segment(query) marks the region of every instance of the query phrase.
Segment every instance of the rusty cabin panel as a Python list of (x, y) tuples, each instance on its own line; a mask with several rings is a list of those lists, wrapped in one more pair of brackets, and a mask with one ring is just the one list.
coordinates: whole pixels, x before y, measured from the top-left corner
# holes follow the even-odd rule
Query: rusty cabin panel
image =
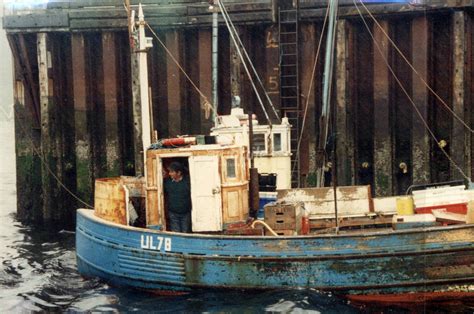
[(98, 179), (95, 182), (95, 198), (94, 203), (95, 211), (95, 215), (106, 220), (124, 225), (128, 225), (128, 216), (127, 212), (128, 206), (127, 202), (134, 198), (141, 198), (145, 197), (145, 182), (143, 178), (129, 177), (122, 176), (121, 177)]
[(106, 220), (124, 225), (127, 225), (126, 203), (125, 198), (125, 191), (121, 182), (120, 178), (111, 178), (109, 179), (97, 179), (95, 183), (95, 199), (94, 203), (95, 211), (95, 215)]

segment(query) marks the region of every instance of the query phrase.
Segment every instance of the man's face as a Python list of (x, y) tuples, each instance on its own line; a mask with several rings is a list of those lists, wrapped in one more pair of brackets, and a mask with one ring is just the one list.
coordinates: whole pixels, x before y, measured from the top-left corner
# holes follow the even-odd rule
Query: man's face
[(169, 172), (169, 176), (170, 176), (172, 180), (178, 180), (182, 177), (182, 173), (179, 171), (171, 170), (170, 168)]

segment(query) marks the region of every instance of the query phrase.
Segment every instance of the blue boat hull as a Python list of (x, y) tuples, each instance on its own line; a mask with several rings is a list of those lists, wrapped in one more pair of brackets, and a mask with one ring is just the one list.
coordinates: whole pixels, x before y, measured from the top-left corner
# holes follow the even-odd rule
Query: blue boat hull
[(124, 226), (108, 222), (95, 216), (92, 211), (80, 209), (77, 213), (76, 245), (77, 249), (77, 261), (79, 272), (85, 276), (96, 276), (115, 284), (151, 290), (186, 291), (195, 288), (261, 289), (312, 288), (320, 290), (339, 291), (345, 294), (376, 294), (443, 291), (457, 289), (469, 290), (469, 284), (474, 283), (474, 225), (467, 225), (384, 232), (373, 232), (355, 235), (330, 235), (286, 237), (227, 236), (173, 233)]

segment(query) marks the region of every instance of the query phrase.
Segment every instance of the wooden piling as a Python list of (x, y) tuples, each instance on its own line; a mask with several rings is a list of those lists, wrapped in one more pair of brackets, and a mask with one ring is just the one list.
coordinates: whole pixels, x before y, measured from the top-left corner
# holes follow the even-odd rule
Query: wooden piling
[(301, 86), (300, 101), (302, 113), (302, 118), (305, 119), (304, 128), (302, 131), (302, 140), (300, 146), (299, 158), (300, 164), (300, 172), (302, 179), (302, 187), (311, 186), (315, 186), (314, 177), (315, 167), (316, 163), (315, 159), (316, 151), (315, 108), (315, 85), (319, 82), (316, 72), (313, 78), (313, 71), (318, 41), (316, 37), (315, 24), (306, 24), (300, 26), (300, 43), (301, 47), (300, 52), (300, 82)]
[(54, 158), (56, 162), (55, 174), (59, 181), (55, 181), (55, 187), (57, 191), (56, 201), (57, 211), (55, 215), (55, 219), (65, 222), (68, 226), (72, 226), (75, 220), (75, 210), (79, 204), (72, 194), (76, 191), (75, 151), (74, 134), (74, 112), (73, 87), (72, 81), (73, 74), (71, 44), (71, 39), (69, 35), (64, 33), (56, 33), (54, 34), (48, 34), (50, 43), (51, 59), (50, 79), (53, 91), (52, 93), (54, 105), (54, 120), (55, 130), (54, 134), (55, 152)]
[[(180, 70), (180, 74), (182, 77), (184, 87), (183, 92), (183, 99), (180, 111), (182, 122), (181, 134), (201, 134), (201, 121), (205, 114), (202, 110), (201, 105), (201, 98), (196, 88), (192, 85), (191, 80), (200, 90), (201, 82), (201, 67), (210, 67), (210, 63), (203, 64), (199, 62), (198, 64), (195, 60), (200, 60), (201, 55), (200, 51), (201, 45), (199, 44), (200, 34), (197, 29), (192, 29), (183, 33), (183, 40), (181, 49), (183, 50), (183, 65), (188, 76), (190, 77), (191, 81), (186, 78)], [(205, 81), (211, 82), (210, 75)], [(209, 90), (207, 95), (210, 95)]]
[[(161, 44), (156, 43), (149, 53), (150, 55), (150, 63), (149, 61), (150, 73), (149, 80), (151, 88), (153, 109), (153, 116), (154, 126), (158, 133), (158, 138), (165, 138), (169, 136), (168, 106), (167, 107), (168, 99), (167, 65), (167, 54)], [(157, 36), (164, 42), (166, 36), (161, 32), (156, 32)]]
[[(412, 104), (409, 97), (412, 97), (411, 83), (412, 79), (412, 72), (406, 61), (397, 52), (392, 51), (393, 56), (391, 65), (400, 83), (393, 81), (392, 90), (393, 123), (392, 126), (394, 131), (393, 135), (394, 159), (393, 169), (394, 183), (394, 194), (405, 194), (408, 188), (412, 183), (412, 173), (410, 167), (412, 165), (413, 125), (413, 113), (415, 109)], [(410, 61), (412, 59), (411, 36), (411, 19), (406, 18), (395, 20), (391, 27), (391, 37), (405, 57)], [(405, 164), (407, 169), (403, 168)]]
[[(38, 77), (33, 75), (32, 69), (36, 68), (37, 60), (37, 51), (36, 47), (35, 34), (25, 35), (33, 40), (27, 40), (23, 34), (9, 35), (8, 38), (14, 58), (14, 104), (16, 167), (17, 199), (17, 217), (23, 221), (42, 221), (42, 207), (41, 196), (42, 192), (41, 171), (41, 162), (38, 154), (40, 146), (40, 131), (39, 127), (40, 122), (39, 105), (39, 92), (37, 88)], [(33, 50), (30, 46), (34, 46)]]
[(229, 34), (226, 29), (220, 29), (218, 41), (218, 49), (219, 53), (218, 58), (219, 59), (218, 66), (218, 78), (219, 82), (218, 91), (218, 114), (230, 114), (231, 108), (231, 97), (232, 93), (231, 76), (232, 71), (231, 60), (231, 54), (230, 41)]
[(336, 130), (337, 144), (336, 151), (338, 163), (338, 176), (337, 180), (338, 184), (345, 185), (354, 184), (355, 177), (354, 168), (354, 144), (352, 139), (353, 129), (351, 122), (353, 118), (353, 104), (350, 97), (350, 86), (348, 73), (349, 59), (349, 38), (352, 38), (348, 31), (348, 27), (353, 27), (345, 20), (339, 20), (337, 24), (336, 35), (336, 49), (335, 72), (335, 101), (336, 123)]
[[(452, 36), (452, 15), (448, 13), (441, 13), (430, 18), (433, 39), (430, 44), (430, 54), (431, 58), (430, 67), (430, 80), (431, 86), (438, 96), (443, 100), (447, 107), (436, 97), (430, 97), (431, 115), (431, 120), (429, 125), (436, 136), (437, 141), (447, 144), (444, 148), (448, 154), (451, 152), (452, 141), (458, 141), (452, 137), (452, 129), (453, 117), (451, 112), (452, 108), (453, 86), (453, 58), (452, 47), (453, 43)], [(432, 182), (441, 182), (451, 180), (451, 163), (439, 147), (437, 143), (433, 140), (431, 143), (431, 149), (430, 172)]]
[[(235, 96), (239, 96), (241, 100), (241, 104), (245, 109), (249, 109), (247, 106), (248, 104), (244, 94), (244, 88), (242, 80), (243, 80), (243, 68), (241, 60), (236, 47), (230, 35), (229, 34), (230, 56), (230, 80), (231, 100)], [(242, 32), (242, 27), (236, 27), (239, 33), (239, 37)]]
[[(182, 134), (182, 130), (184, 122), (182, 119), (182, 109), (184, 109), (184, 81), (181, 72), (175, 62), (167, 55), (167, 76), (168, 98), (168, 109), (169, 131), (169, 136), (173, 137)], [(184, 58), (183, 43), (183, 35), (182, 31), (173, 29), (166, 33), (166, 46), (173, 56), (180, 64), (182, 67)]]
[(392, 154), (392, 148), (390, 120), (390, 110), (389, 91), (390, 76), (387, 64), (389, 61), (389, 54), (390, 44), (388, 39), (384, 34), (389, 34), (389, 23), (385, 20), (379, 22), (381, 27), (374, 24), (373, 27), (374, 41), (373, 50), (374, 66), (373, 64), (374, 86), (373, 94), (374, 102), (374, 126), (375, 130), (374, 135), (374, 188), (376, 196), (386, 196), (391, 195), (393, 189), (392, 180), (392, 169), (393, 165)]
[(352, 80), (355, 85), (353, 89), (352, 99), (354, 103), (354, 116), (348, 121), (354, 121), (355, 127), (354, 145), (355, 153), (354, 171), (357, 175), (355, 183), (360, 185), (373, 184), (374, 180), (374, 155), (374, 116), (373, 93), (373, 58), (367, 58), (373, 53), (373, 42), (363, 23), (358, 23), (356, 27), (356, 31), (354, 35), (352, 49), (355, 55), (353, 74)]
[[(278, 29), (275, 25), (271, 25), (265, 28), (265, 55), (266, 67), (265, 71), (266, 73), (265, 82), (266, 90), (274, 106), (278, 113), (280, 113), (280, 98), (279, 77), (280, 73), (279, 64), (279, 52), (278, 33)], [(269, 115), (272, 117), (275, 115), (271, 114)]]
[(199, 87), (205, 96), (207, 97), (208, 103), (205, 103), (204, 99), (200, 98), (200, 131), (204, 134), (208, 134), (214, 125), (214, 121), (212, 119), (214, 108), (210, 108), (219, 104), (212, 104), (212, 31), (209, 29), (201, 29), (199, 32), (199, 39), (198, 43), (199, 47), (198, 55), (199, 65)]
[(42, 184), (42, 207), (43, 219), (46, 221), (52, 221), (58, 211), (56, 199), (57, 193), (57, 184), (54, 177), (58, 173), (56, 172), (57, 154), (55, 142), (56, 133), (55, 117), (54, 111), (55, 109), (52, 97), (52, 86), (48, 71), (49, 71), (51, 60), (51, 55), (48, 46), (48, 35), (45, 33), (37, 33), (38, 65), (39, 85), (40, 95), (41, 131), (41, 157), (43, 161), (41, 170)]
[(103, 65), (102, 69), (103, 73), (103, 88), (105, 111), (105, 139), (106, 161), (106, 177), (117, 176), (120, 174), (120, 161), (121, 157), (119, 141), (118, 122), (118, 106), (117, 97), (118, 93), (117, 82), (117, 78), (119, 73), (117, 68), (116, 39), (116, 34), (112, 32), (107, 32), (102, 34), (102, 61)]
[(92, 203), (92, 194), (94, 183), (92, 160), (92, 154), (91, 135), (88, 129), (88, 113), (87, 92), (86, 87), (87, 83), (86, 76), (85, 47), (84, 36), (81, 34), (73, 34), (71, 40), (73, 64), (73, 82), (74, 104), (74, 118), (76, 163), (75, 165), (76, 173), (77, 195), (90, 204)]
[[(453, 59), (453, 87), (452, 91), (453, 109), (454, 113), (463, 121), (469, 123), (469, 117), (466, 113), (465, 97), (466, 91), (465, 81), (466, 77), (466, 45), (466, 14), (462, 11), (457, 11), (453, 13), (452, 25), (453, 51), (452, 49)], [(464, 175), (468, 175), (470, 167), (470, 150), (468, 149), (470, 142), (470, 135), (466, 130), (463, 124), (457, 119), (453, 117), (452, 134), (452, 142), (450, 154), (453, 161), (465, 174), (460, 173), (455, 165), (451, 167), (451, 179), (464, 179)]]
[[(412, 72), (412, 97), (417, 109), (423, 120), (429, 124), (428, 102), (429, 98), (428, 89), (424, 82), (429, 83), (428, 71), (429, 61), (429, 23), (426, 15), (413, 19), (411, 31), (412, 53), (412, 64), (418, 74)], [(430, 182), (429, 170), (430, 152), (430, 136), (423, 122), (415, 110), (413, 110), (413, 135), (412, 158), (413, 162), (411, 171), (413, 174), (413, 184), (426, 184)]]

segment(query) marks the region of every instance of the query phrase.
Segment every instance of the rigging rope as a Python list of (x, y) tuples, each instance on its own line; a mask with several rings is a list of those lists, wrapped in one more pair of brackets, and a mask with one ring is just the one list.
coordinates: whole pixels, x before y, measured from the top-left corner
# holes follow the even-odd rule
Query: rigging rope
[[(375, 39), (375, 37), (370, 29), (370, 28), (362, 14), (355, 0), (352, 0), (364, 24), (376, 47), (390, 72), (397, 83), (401, 89), (408, 99), (421, 121), (424, 126), (430, 135), (435, 141), (442, 152), (446, 157), (449, 161), (464, 178), (470, 182), (471, 180), (464, 172), (456, 163), (446, 151), (439, 141), (434, 133), (431, 129), (411, 97), (408, 92), (404, 87), (400, 80), (393, 69), (390, 65), (379, 44)], [(392, 41), (390, 42), (394, 45)]]
[[(259, 93), (255, 85), (255, 83), (251, 75), (249, 70), (238, 44), (234, 34), (231, 27), (230, 27), (228, 19), (224, 13), (223, 17), (230, 34), (235, 47), (244, 67), (246, 73), (251, 83), (252, 87), (254, 91), (267, 120), (271, 128), (272, 124), (266, 109), (261, 98)], [(223, 5), (222, 5), (221, 1), (217, 1), (222, 13), (224, 10)]]
[(259, 84), (262, 89), (267, 100), (272, 110), (278, 120), (282, 120), (281, 119), (277, 111), (274, 106), (272, 101), (269, 96), (251, 60), (244, 45), (243, 44), (233, 23), (228, 13), (226, 8), (223, 3), (223, 1), (218, 1), (220, 6), (222, 6), (221, 10), (223, 15), (225, 15), (228, 20), (229, 20), (231, 28), (237, 36), (238, 42), (242, 48), (243, 51), (247, 61), (250, 65), (253, 72)]

